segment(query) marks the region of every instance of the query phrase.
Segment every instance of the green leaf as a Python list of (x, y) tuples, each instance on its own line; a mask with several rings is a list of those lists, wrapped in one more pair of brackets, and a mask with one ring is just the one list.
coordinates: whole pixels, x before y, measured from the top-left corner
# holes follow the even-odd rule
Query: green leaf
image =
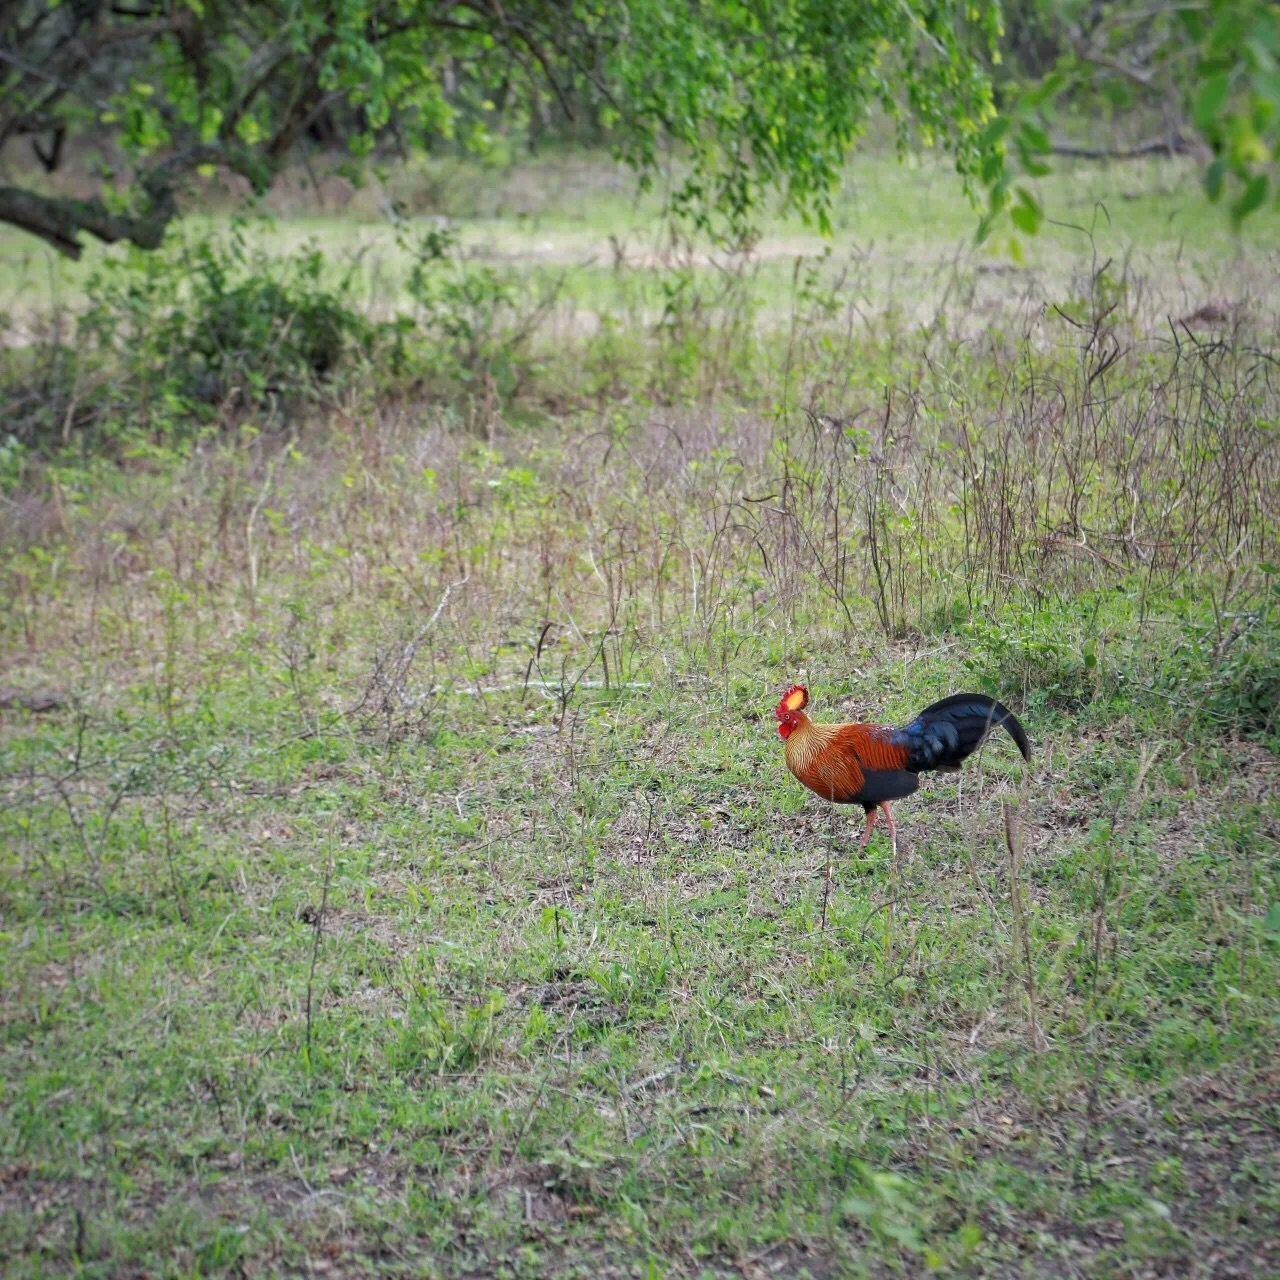
[(1263, 932), (1267, 936), (1280, 939), (1280, 901), (1271, 905), (1262, 923)]
[(1016, 193), (1016, 202), (1010, 212), (1011, 218), (1017, 228), (1032, 237), (1038, 233), (1043, 219), (1043, 212), (1039, 203), (1027, 189), (1020, 187)]
[(1276, 68), (1276, 61), (1272, 51), (1262, 40), (1255, 37), (1247, 42), (1246, 47), (1250, 55), (1250, 59), (1255, 69), (1261, 72), (1274, 72)]
[(1222, 158), (1218, 158), (1209, 165), (1205, 172), (1204, 183), (1206, 193), (1210, 201), (1216, 202), (1221, 196), (1224, 184), (1226, 171), (1226, 161)]
[(1214, 6), (1217, 11), (1216, 20), (1205, 44), (1210, 57), (1234, 60), (1238, 58), (1240, 49), (1243, 44), (1253, 15), (1237, 6), (1226, 5), (1219, 3)]
[(1269, 184), (1267, 174), (1257, 174), (1249, 180), (1241, 196), (1232, 206), (1232, 217), (1237, 222), (1241, 221), (1260, 207), (1266, 200)]
[(1280, 107), (1280, 72), (1259, 72), (1254, 77), (1253, 85), (1255, 93), (1262, 101), (1270, 104), (1275, 107)]
[(1131, 107), (1135, 99), (1135, 94), (1133, 88), (1128, 82), (1119, 79), (1103, 83), (1102, 90), (1111, 107), (1118, 110), (1123, 110)]
[(980, 147), (985, 150), (992, 148), (1007, 135), (1013, 122), (1010, 116), (1001, 114), (993, 118), (985, 127), (979, 141)]
[(1194, 43), (1199, 44), (1203, 37), (1204, 31), (1204, 21), (1202, 13), (1198, 8), (1188, 6), (1179, 8), (1175, 11), (1187, 34)]
[(1032, 121), (1028, 120), (1022, 123), (1019, 132), (1019, 143), (1029, 151), (1045, 154), (1050, 153), (1052, 145), (1048, 134), (1044, 128)]
[(1035, 235), (1038, 229), (1038, 223), (1035, 214), (1022, 205), (1016, 205), (1010, 212), (1011, 219), (1017, 228), (1029, 235)]
[(1031, 108), (1038, 108), (1061, 92), (1067, 83), (1068, 77), (1062, 71), (1055, 71), (1043, 79), (1039, 85), (1035, 86), (1025, 94), (1022, 101), (1025, 106)]
[(1204, 131), (1210, 128), (1217, 118), (1226, 102), (1230, 90), (1231, 80), (1229, 73), (1221, 72), (1211, 76), (1202, 83), (1196, 95), (1193, 107), (1193, 119), (1198, 129)]

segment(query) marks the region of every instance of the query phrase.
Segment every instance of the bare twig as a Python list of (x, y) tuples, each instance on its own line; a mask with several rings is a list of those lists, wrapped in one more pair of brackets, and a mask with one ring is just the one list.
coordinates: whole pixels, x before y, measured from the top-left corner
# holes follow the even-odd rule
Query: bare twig
[(314, 916), (313, 925), (313, 943), (311, 953), (307, 984), (305, 1008), (306, 1028), (306, 1053), (308, 1068), (312, 1065), (313, 1007), (314, 982), (320, 944), (327, 912), (327, 903), (333, 870), (332, 825), (331, 825), (328, 851), (320, 905)]
[(1003, 805), (1005, 835), (1010, 861), (1010, 892), (1015, 930), (1023, 971), (1023, 979), (1028, 1005), (1028, 1017), (1032, 1046), (1038, 1051), (1046, 1050), (1047, 1044), (1038, 1020), (1035, 978), (1029, 939), (1029, 930), (1024, 900), (1021, 827), (1017, 820), (1015, 806), (1005, 801)]

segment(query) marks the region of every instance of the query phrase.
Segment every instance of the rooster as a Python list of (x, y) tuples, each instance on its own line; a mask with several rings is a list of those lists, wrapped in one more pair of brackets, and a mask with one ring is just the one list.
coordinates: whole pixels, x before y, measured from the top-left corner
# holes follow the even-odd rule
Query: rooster
[(961, 762), (978, 748), (991, 728), (1004, 725), (1027, 762), (1031, 759), (1030, 743), (1021, 723), (1004, 705), (986, 695), (974, 693), (952, 695), (928, 706), (908, 726), (898, 729), (867, 724), (815, 724), (802, 712), (809, 700), (808, 689), (794, 684), (784, 693), (775, 710), (788, 769), (801, 782), (823, 798), (839, 804), (861, 804), (866, 812), (866, 825), (858, 847), (864, 847), (870, 839), (878, 813), (883, 809), (896, 861), (896, 827), (889, 803), (913, 794), (919, 786), (919, 774), (927, 769), (958, 773)]

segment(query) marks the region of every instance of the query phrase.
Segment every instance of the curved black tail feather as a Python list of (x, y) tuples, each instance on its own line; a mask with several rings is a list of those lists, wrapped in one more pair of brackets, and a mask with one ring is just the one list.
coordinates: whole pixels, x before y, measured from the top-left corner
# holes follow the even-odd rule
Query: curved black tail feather
[(1026, 761), (1031, 761), (1031, 748), (1025, 730), (1015, 715), (994, 698), (978, 693), (963, 693), (947, 697), (925, 708), (910, 725), (898, 731), (910, 754), (907, 768), (915, 773), (935, 769), (954, 769), (978, 747), (991, 729), (1002, 726), (1008, 731)]

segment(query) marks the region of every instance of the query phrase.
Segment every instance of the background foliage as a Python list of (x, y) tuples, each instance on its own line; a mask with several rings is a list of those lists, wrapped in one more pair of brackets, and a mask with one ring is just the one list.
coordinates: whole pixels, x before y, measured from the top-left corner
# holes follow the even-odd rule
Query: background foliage
[(603, 132), (638, 173), (652, 178), (668, 148), (677, 147), (689, 170), (673, 198), (702, 225), (721, 215), (738, 237), (745, 233), (764, 187), (776, 188), (822, 220), (849, 146), (864, 131), (873, 105), (899, 119), (904, 141), (915, 129), (952, 149), (963, 172), (973, 171), (991, 94), (976, 53), (998, 34), (998, 9), (952, 2), (924, 5), (888, 0), (835, 8), (803, 0), (689, 5), (653, 0), (627, 5), (594, 2), (439, 5), (412, 0), (290, 0), (281, 7), (221, 0), (215, 4), (58, 4), (31, 0), (6, 7), (0, 32), (6, 53), (0, 101), (0, 147), (27, 137), (47, 170), (54, 173), (79, 135), (110, 139), (125, 163), (126, 187), (117, 192), (110, 167), (99, 174), (107, 193), (86, 199), (50, 198), (31, 188), (0, 187), (0, 216), (75, 254), (81, 231), (154, 249), (174, 215), (179, 182), (195, 168), (226, 165), (263, 189), (309, 135), (343, 143), (354, 160), (370, 155), (381, 139), (401, 153), (450, 138), (482, 149), (493, 126), (518, 133), (557, 108), (561, 118)]

